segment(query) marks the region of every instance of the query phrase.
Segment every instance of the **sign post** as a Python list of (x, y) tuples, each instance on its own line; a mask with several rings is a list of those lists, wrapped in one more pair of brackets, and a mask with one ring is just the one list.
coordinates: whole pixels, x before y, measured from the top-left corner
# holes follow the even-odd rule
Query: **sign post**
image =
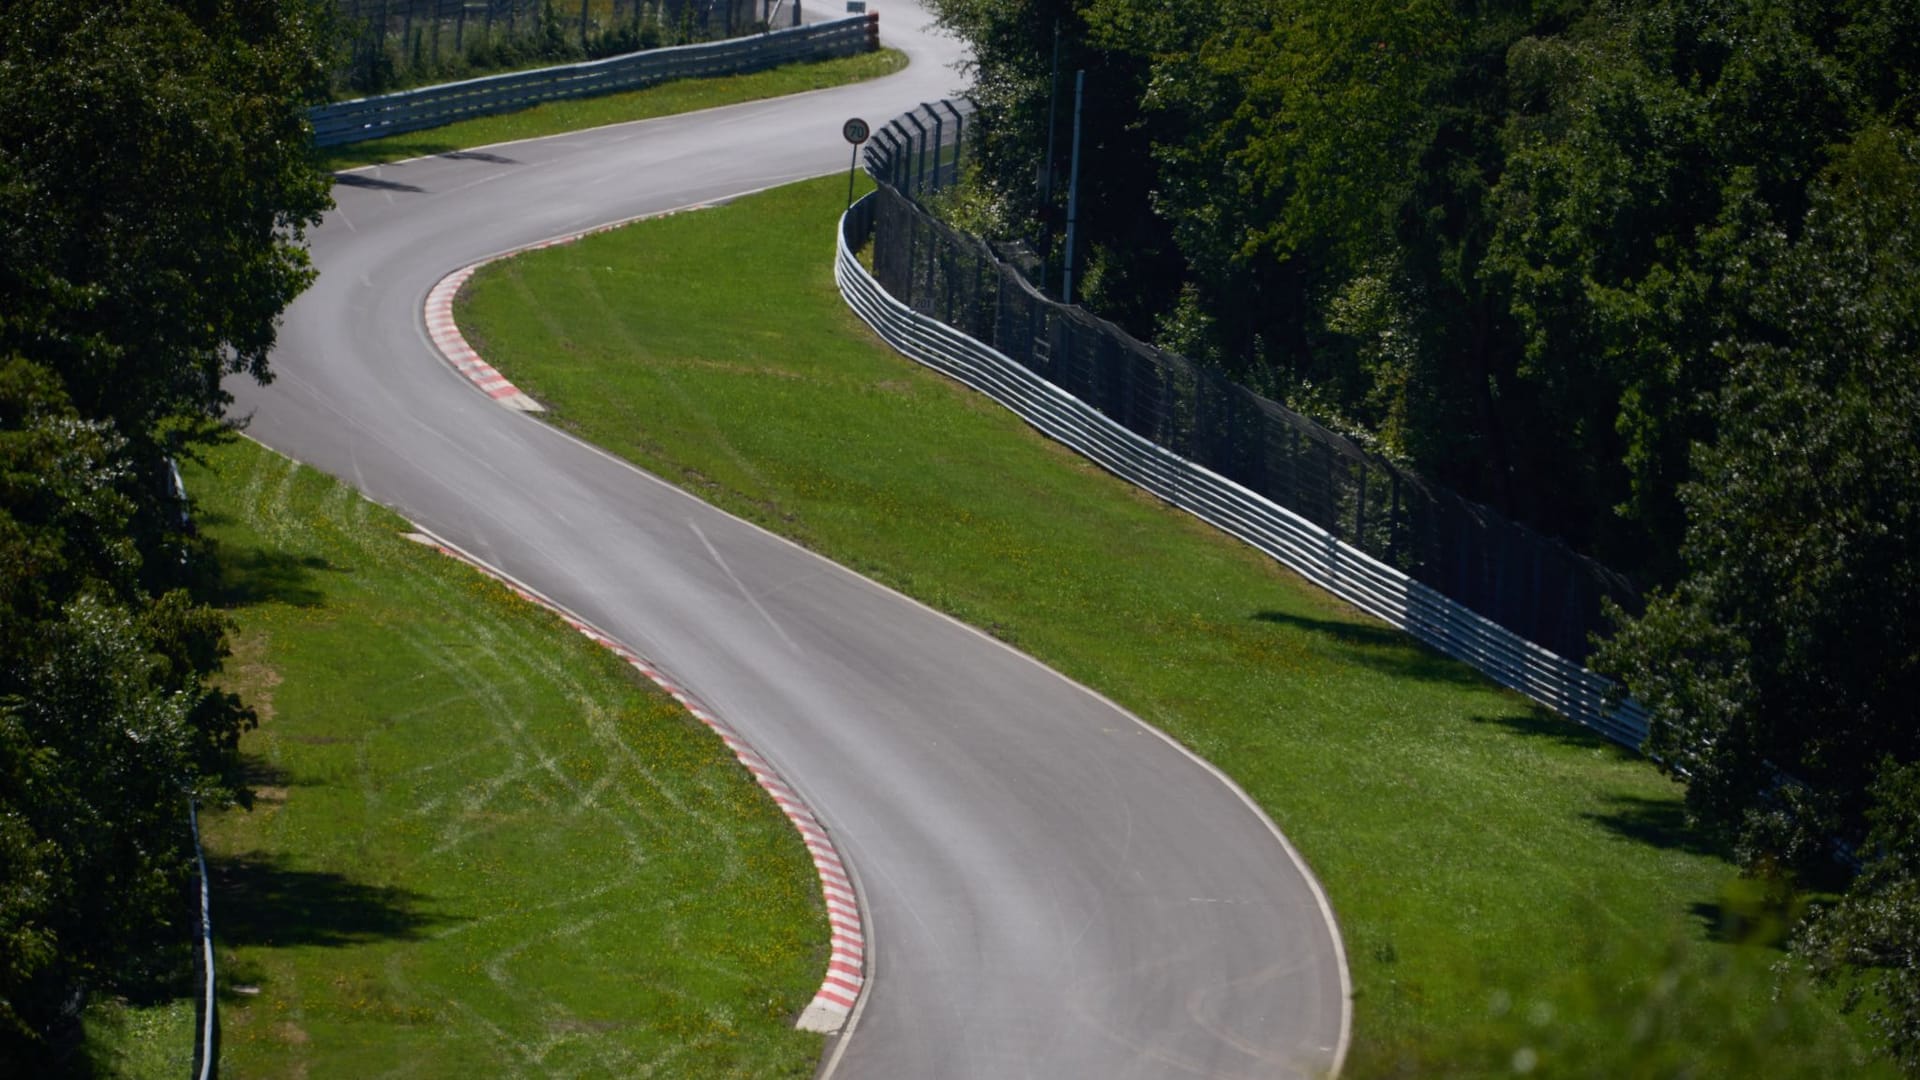
[(843, 137), (853, 146), (850, 158), (847, 207), (850, 208), (853, 197), (854, 180), (859, 148), (870, 137), (870, 131), (866, 120), (856, 117), (845, 121), (842, 131)]

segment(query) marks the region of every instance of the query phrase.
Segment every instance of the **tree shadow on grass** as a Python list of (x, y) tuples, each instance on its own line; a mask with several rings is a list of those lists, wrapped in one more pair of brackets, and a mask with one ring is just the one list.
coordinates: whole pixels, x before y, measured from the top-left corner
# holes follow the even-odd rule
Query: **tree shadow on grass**
[(299, 786), (316, 786), (319, 782), (298, 778), (283, 768), (257, 755), (242, 753), (226, 776), (238, 794), (237, 803), (242, 810), (252, 812), (258, 804), (277, 805), (284, 803), (291, 788)]
[(1629, 795), (1611, 795), (1606, 798), (1611, 808), (1605, 812), (1588, 812), (1583, 816), (1618, 836), (1657, 848), (1731, 861), (1732, 851), (1723, 840), (1687, 822), (1683, 803), (1678, 799), (1654, 799)]
[(1537, 704), (1528, 704), (1525, 708), (1501, 715), (1472, 717), (1474, 723), (1501, 727), (1514, 734), (1532, 738), (1547, 739), (1564, 746), (1577, 749), (1606, 751), (1621, 760), (1640, 760), (1640, 755), (1591, 728), (1561, 716)]
[(1697, 902), (1690, 906), (1690, 912), (1701, 924), (1708, 939), (1719, 943), (1766, 947), (1778, 952), (1786, 952), (1792, 943), (1794, 930), (1826, 907), (1825, 902), (1786, 886), (1783, 880), (1743, 876), (1724, 885), (1718, 900)]
[(214, 554), (219, 574), (210, 587), (212, 603), (224, 608), (248, 607), (266, 603), (279, 603), (302, 608), (314, 608), (324, 605), (326, 595), (316, 584), (316, 573), (336, 568), (318, 556), (300, 556), (267, 548), (221, 545)]
[(1343, 658), (1393, 677), (1464, 686), (1486, 685), (1485, 678), (1462, 663), (1448, 658), (1424, 646), (1403, 632), (1389, 627), (1316, 618), (1269, 610), (1255, 613), (1252, 618), (1257, 621), (1292, 628), (1325, 638), (1335, 644)]
[(291, 868), (275, 854), (253, 853), (209, 857), (208, 869), (213, 891), (213, 924), (217, 940), (228, 946), (311, 946), (342, 947), (375, 942), (418, 940), (431, 928), (451, 920), (426, 909), (427, 896), (403, 888), (369, 885), (337, 873)]
[(1757, 945), (1785, 952), (1788, 939), (1785, 923), (1745, 910), (1740, 906), (1721, 901), (1714, 902), (1700, 901), (1689, 906), (1690, 914), (1701, 924), (1706, 939), (1720, 944)]

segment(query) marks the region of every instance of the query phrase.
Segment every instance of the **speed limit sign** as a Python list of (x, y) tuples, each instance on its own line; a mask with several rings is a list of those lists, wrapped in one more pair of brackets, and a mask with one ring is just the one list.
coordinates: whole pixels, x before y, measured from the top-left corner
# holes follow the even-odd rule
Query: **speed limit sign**
[(859, 117), (848, 119), (843, 126), (843, 137), (850, 143), (856, 146), (866, 141), (870, 135), (868, 123)]

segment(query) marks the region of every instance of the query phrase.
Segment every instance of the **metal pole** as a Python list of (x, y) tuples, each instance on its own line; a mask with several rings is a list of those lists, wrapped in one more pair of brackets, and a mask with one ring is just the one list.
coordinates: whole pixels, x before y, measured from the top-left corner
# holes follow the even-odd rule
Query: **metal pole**
[(964, 114), (956, 107), (951, 99), (943, 99), (941, 105), (953, 116), (954, 122), (955, 138), (954, 142), (955, 152), (951, 165), (956, 184), (958, 182), (962, 160), (965, 125)]
[(1084, 82), (1084, 69), (1076, 71), (1075, 88), (1075, 101), (1070, 171), (1068, 214), (1062, 290), (1062, 302), (1069, 305), (1073, 303), (1073, 266), (1077, 224), (1077, 190), (1080, 162), (1081, 122)]
[(944, 134), (945, 126), (941, 121), (941, 113), (931, 106), (922, 103), (922, 107), (933, 120), (933, 190), (941, 190), (941, 151), (947, 139)]
[(917, 110), (903, 114), (902, 118), (911, 123), (916, 133), (908, 138), (908, 143), (913, 152), (913, 156), (907, 176), (907, 191), (912, 196), (917, 196), (923, 191), (925, 180), (924, 174), (925, 148), (928, 133), (916, 116)]
[(850, 209), (853, 198), (853, 194), (860, 144), (853, 145), (850, 157), (848, 188), (846, 207)]
[(1054, 27), (1047, 124), (1045, 161), (1041, 178), (1041, 199), (1043, 206), (1050, 205), (1051, 195), (1051, 183), (1054, 167), (1056, 137), (1060, 34), (1057, 20)]

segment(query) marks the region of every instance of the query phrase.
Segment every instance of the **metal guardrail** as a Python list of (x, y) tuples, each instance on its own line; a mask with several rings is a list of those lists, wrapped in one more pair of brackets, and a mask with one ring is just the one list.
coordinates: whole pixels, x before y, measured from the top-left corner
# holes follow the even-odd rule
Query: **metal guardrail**
[(1612, 630), (1607, 599), (1637, 614), (1641, 593), (1632, 580), (1555, 540), (1368, 450), (1346, 437), (1235, 382), (1222, 372), (1148, 344), (1088, 311), (1041, 296), (1047, 265), (1024, 243), (991, 243), (954, 229), (924, 202), (952, 185), (980, 148), (984, 117), (975, 117), (970, 100), (921, 105), (877, 129), (864, 149), (867, 171), (880, 183), (871, 266), (882, 288), (912, 309), (982, 341), (1130, 430), (1267, 498), (1519, 635), (1577, 663), (1592, 654), (1594, 635)]
[[(199, 966), (204, 973), (202, 990), (198, 1008), (200, 1019), (199, 1034), (195, 1044), (193, 1075), (196, 1080), (212, 1080), (217, 1074), (217, 1009), (214, 952), (210, 921), (210, 882), (197, 820), (197, 798), (187, 794), (189, 823), (198, 879), (198, 906), (197, 943), (200, 954)], [(176, 458), (167, 459), (170, 494), (174, 501), (179, 525), (184, 530), (191, 527), (190, 502)], [(189, 556), (183, 546), (181, 558), (183, 566)]]
[(594, 61), (491, 76), (319, 106), (309, 110), (316, 146), (333, 146), (433, 127), (459, 120), (516, 110), (547, 101), (586, 97), (640, 88), (670, 80), (746, 73), (789, 63), (847, 56), (879, 48), (878, 12), (719, 42), (662, 48)]
[(197, 823), (197, 801), (189, 797), (189, 818), (199, 879), (199, 942), (204, 978), (202, 993), (200, 1034), (196, 1044), (194, 1080), (210, 1080), (217, 1075), (217, 1022), (216, 983), (213, 945), (210, 922), (210, 894), (207, 869)]
[(888, 294), (855, 258), (852, 245), (864, 239), (872, 227), (874, 194), (855, 204), (841, 220), (835, 266), (836, 281), (849, 306), (883, 338), (905, 355), (994, 398), (1043, 434), (1075, 450), (1107, 470), (1252, 545), (1318, 585), (1445, 654), (1469, 664), (1491, 678), (1625, 746), (1637, 749), (1647, 735), (1647, 715), (1636, 702), (1607, 707), (1613, 683), (1497, 624), (1346, 543), (1327, 530), (1251, 490), (1172, 453), (1133, 432), (991, 347), (917, 312)]

